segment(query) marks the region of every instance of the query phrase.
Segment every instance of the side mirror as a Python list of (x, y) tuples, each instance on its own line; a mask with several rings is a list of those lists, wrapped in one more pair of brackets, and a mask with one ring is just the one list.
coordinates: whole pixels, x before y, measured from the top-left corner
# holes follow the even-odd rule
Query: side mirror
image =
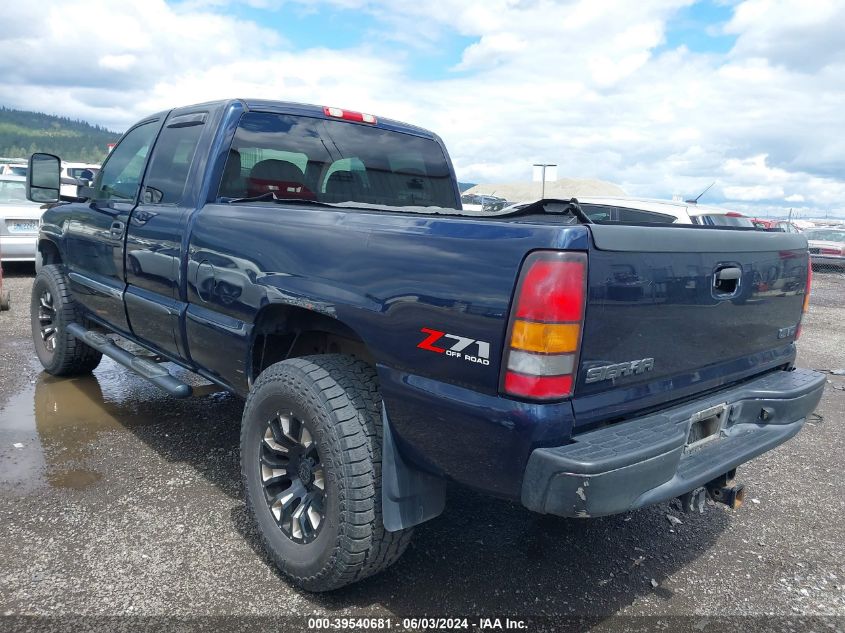
[(33, 153), (29, 159), (26, 184), (26, 198), (37, 203), (51, 203), (60, 201), (60, 176), (61, 162), (58, 156), (44, 153)]

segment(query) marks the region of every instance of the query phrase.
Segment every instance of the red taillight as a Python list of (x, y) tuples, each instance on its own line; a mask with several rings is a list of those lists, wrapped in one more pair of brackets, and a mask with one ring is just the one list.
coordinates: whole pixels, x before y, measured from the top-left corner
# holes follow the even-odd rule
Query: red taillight
[(820, 254), (840, 256), (843, 254), (844, 249), (840, 248), (836, 248), (822, 247), (820, 250)]
[(331, 117), (356, 122), (372, 124), (376, 124), (377, 120), (374, 115), (351, 111), (339, 108), (324, 106), (324, 114)]
[(547, 377), (531, 376), (508, 371), (505, 377), (505, 391), (513, 395), (535, 399), (547, 399), (560, 398), (561, 394), (570, 395), (572, 391), (573, 381), (573, 376)]
[(812, 273), (812, 265), (808, 262), (807, 274), (807, 278), (805, 291), (805, 295), (803, 305), (803, 313), (805, 314), (809, 311), (809, 306), (811, 290), (813, 274)]
[(808, 262), (807, 277), (802, 312), (802, 317), (799, 321), (796, 331), (795, 339), (796, 341), (800, 338), (802, 331), (802, 326), (803, 316), (807, 314), (809, 308), (812, 280), (812, 266), (810, 262)]
[(558, 400), (572, 395), (578, 366), (578, 358), (586, 299), (587, 277), (587, 254), (579, 252), (564, 252), (543, 251), (533, 253), (525, 260), (516, 289), (508, 334), (501, 388), (506, 395), (535, 400)]
[(524, 277), (516, 309), (516, 317), (532, 321), (551, 322), (580, 322), (584, 301), (584, 285), (583, 272), (586, 262), (572, 261), (539, 260), (531, 265)]

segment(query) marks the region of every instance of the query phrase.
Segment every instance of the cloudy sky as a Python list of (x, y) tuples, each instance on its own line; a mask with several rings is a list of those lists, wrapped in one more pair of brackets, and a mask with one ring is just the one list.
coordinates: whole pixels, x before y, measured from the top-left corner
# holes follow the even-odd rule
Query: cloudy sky
[(0, 105), (78, 117), (120, 131), (145, 113), (203, 100), (236, 96), (273, 98), (347, 107), (418, 124), (438, 132), (446, 142), (461, 181), (529, 180), (533, 162), (558, 162), (560, 176), (598, 178), (617, 183), (631, 194), (663, 197), (696, 195), (714, 180), (716, 184), (703, 200), (765, 215), (796, 208), (803, 216), (845, 213), (845, 1), (788, 0), (412, 0), (56, 0), (5, 4), (0, 31)]

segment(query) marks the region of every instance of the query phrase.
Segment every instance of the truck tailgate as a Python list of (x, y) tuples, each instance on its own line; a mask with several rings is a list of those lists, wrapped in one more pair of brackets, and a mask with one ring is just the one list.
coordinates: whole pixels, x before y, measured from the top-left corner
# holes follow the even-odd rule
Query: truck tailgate
[(619, 416), (716, 388), (793, 361), (796, 330), (801, 317), (809, 264), (805, 238), (795, 234), (697, 227), (661, 226), (590, 225), (592, 243), (589, 259), (589, 291), (581, 350), (580, 367), (573, 404), (577, 427)]

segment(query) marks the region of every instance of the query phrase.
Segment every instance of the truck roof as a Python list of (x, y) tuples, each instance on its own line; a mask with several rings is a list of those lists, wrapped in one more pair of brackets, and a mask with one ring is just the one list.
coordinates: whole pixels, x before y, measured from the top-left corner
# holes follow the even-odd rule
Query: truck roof
[[(233, 99), (218, 100), (178, 107), (156, 113), (150, 116), (163, 116), (174, 110), (188, 111), (200, 108), (223, 108), (232, 103), (239, 102), (248, 111), (252, 110), (300, 115), (331, 120), (339, 120), (326, 115), (324, 108), (336, 106), (309, 104), (289, 101), (243, 98), (231, 98)], [(439, 136), (429, 130), (403, 122), (380, 116), (376, 113), (370, 113), (376, 117), (376, 125), (381, 128), (399, 132), (412, 134), (441, 142)], [(365, 123), (358, 123), (364, 125), (370, 125)], [(356, 122), (346, 120), (351, 123)]]

